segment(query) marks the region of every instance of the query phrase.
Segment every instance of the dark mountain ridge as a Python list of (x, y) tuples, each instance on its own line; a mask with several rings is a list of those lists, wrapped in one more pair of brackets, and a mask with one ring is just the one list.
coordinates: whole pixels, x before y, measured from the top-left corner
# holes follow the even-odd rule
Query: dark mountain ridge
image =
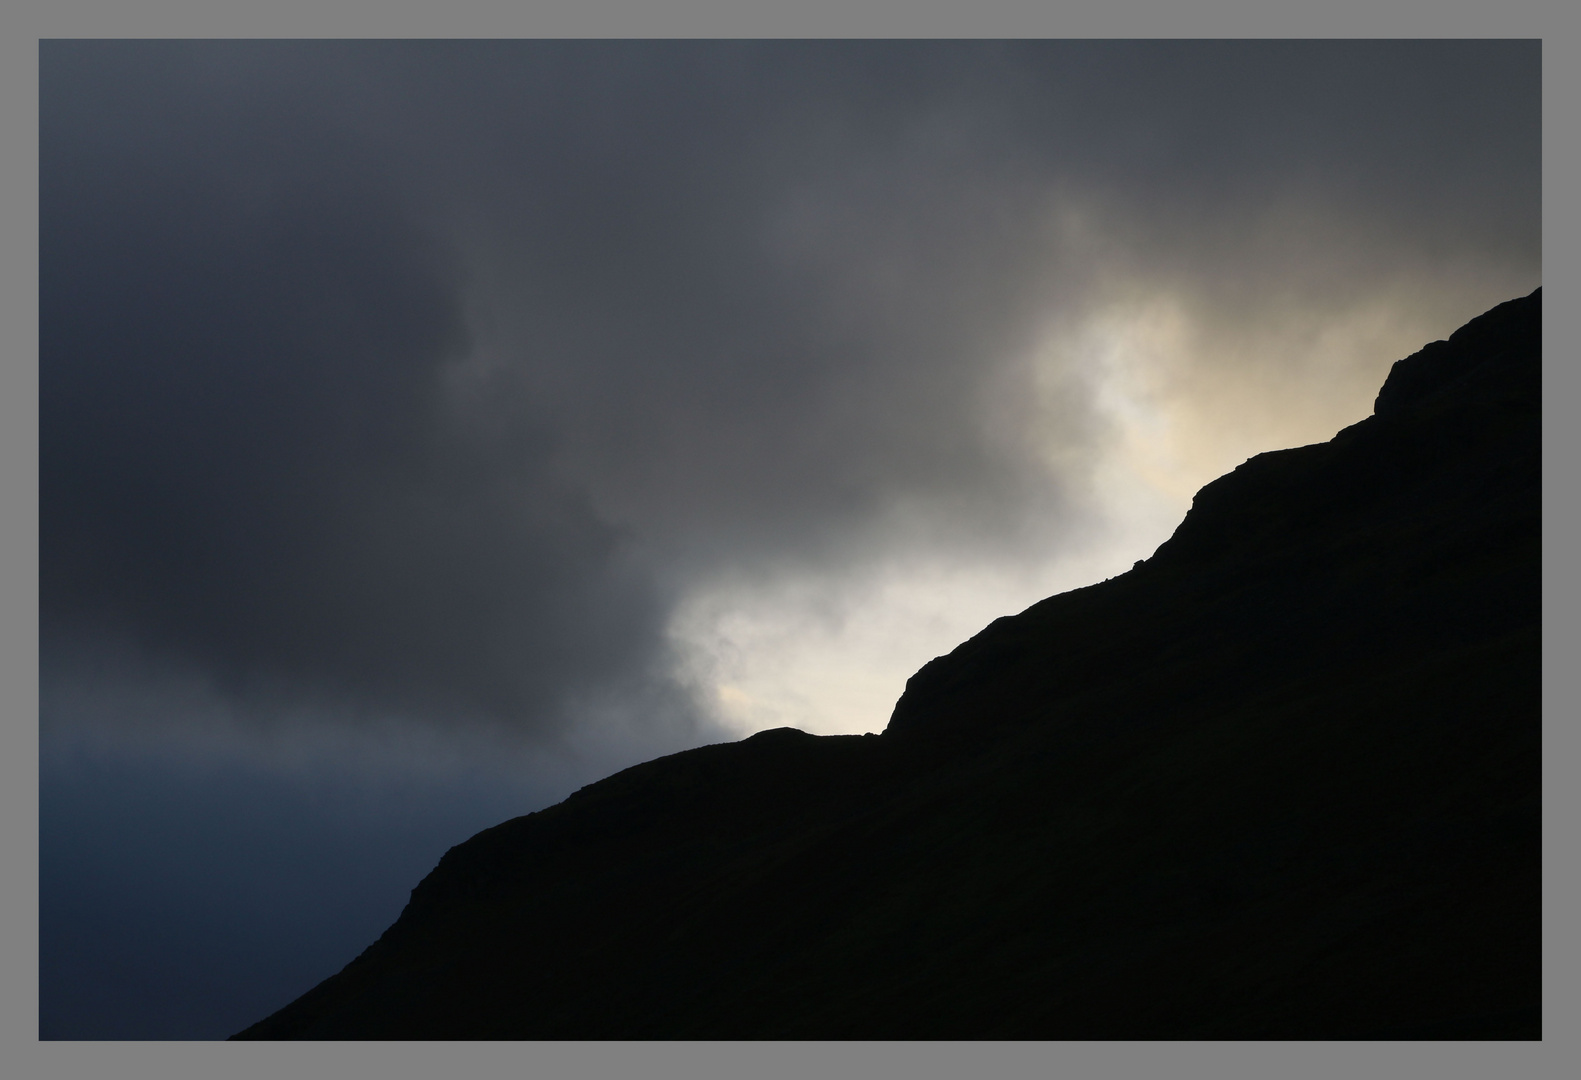
[(1201, 490), (1174, 536), (1131, 572), (1003, 618), (911, 678), (883, 736), (816, 737), (786, 728), (649, 762), (582, 789), (559, 805), (491, 828), (449, 851), (387, 932), (344, 970), (237, 1037), (269, 1039), (954, 1038), (1541, 1038), (1540, 291), (1498, 307), (1394, 366), (1369, 417), (1324, 443), (1257, 456)]

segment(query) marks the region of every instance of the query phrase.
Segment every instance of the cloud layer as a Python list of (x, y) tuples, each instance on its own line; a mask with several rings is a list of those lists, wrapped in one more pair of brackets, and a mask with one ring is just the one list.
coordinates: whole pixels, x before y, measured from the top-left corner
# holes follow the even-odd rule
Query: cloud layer
[(1364, 412), (1388, 362), (1539, 281), (1540, 68), (1537, 42), (1365, 43), (435, 43), (45, 42), (41, 47), (41, 617), (45, 688), (107, 677), (105, 664), (190, 672), (261, 716), (307, 703), (326, 713), (489, 724), (546, 745), (594, 729), (641, 746), (677, 746), (719, 733), (731, 684), (694, 655), (701, 641), (729, 668), (727, 623), (816, 585), (786, 627), (833, 603), (832, 626), (891, 586), (899, 567), (1013, 568), (1026, 579), (1107, 534), (1126, 483), (1168, 500), (1269, 444), (1318, 439)]

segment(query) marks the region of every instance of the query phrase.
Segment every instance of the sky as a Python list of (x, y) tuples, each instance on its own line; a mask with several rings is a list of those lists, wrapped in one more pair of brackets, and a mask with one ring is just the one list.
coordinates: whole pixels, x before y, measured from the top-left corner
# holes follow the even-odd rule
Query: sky
[(1169, 536), (1200, 486), (1258, 452), (1319, 441), (1366, 415), (1391, 362), (1541, 283), (1540, 50), (1534, 41), (1422, 42), (41, 42), (39, 136), (40, 1034), (45, 1038), (214, 1038), (235, 1032), (326, 978), (378, 936), (447, 846), (637, 761), (786, 724), (821, 734), (882, 730), (909, 674), (1005, 613), (1125, 571)]

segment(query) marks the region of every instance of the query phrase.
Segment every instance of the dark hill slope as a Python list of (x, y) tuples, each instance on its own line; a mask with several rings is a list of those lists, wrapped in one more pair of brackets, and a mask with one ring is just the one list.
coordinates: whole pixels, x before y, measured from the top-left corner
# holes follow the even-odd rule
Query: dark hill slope
[(785, 729), (652, 761), (585, 788), (558, 806), (489, 829), (447, 853), (385, 935), (341, 972), (239, 1038), (1540, 1038), (1540, 293), (1501, 306), (1395, 366), (1370, 417), (1323, 444), (1258, 456), (1202, 490), (1174, 536), (1134, 571), (1004, 618), (912, 678), (883, 736), (816, 737)]

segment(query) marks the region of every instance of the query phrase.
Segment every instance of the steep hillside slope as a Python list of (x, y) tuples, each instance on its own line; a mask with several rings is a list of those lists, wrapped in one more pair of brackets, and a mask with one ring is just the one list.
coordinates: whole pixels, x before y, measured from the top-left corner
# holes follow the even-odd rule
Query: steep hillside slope
[(912, 677), (883, 736), (816, 737), (785, 729), (652, 761), (585, 788), (559, 805), (487, 830), (447, 853), (385, 935), (338, 974), (238, 1038), (1540, 1038), (1540, 292), (1497, 308), (1393, 367), (1371, 417), (1322, 444), (1262, 455), (1202, 489), (1175, 536), (1127, 575), (1045, 601), (995, 624)]

